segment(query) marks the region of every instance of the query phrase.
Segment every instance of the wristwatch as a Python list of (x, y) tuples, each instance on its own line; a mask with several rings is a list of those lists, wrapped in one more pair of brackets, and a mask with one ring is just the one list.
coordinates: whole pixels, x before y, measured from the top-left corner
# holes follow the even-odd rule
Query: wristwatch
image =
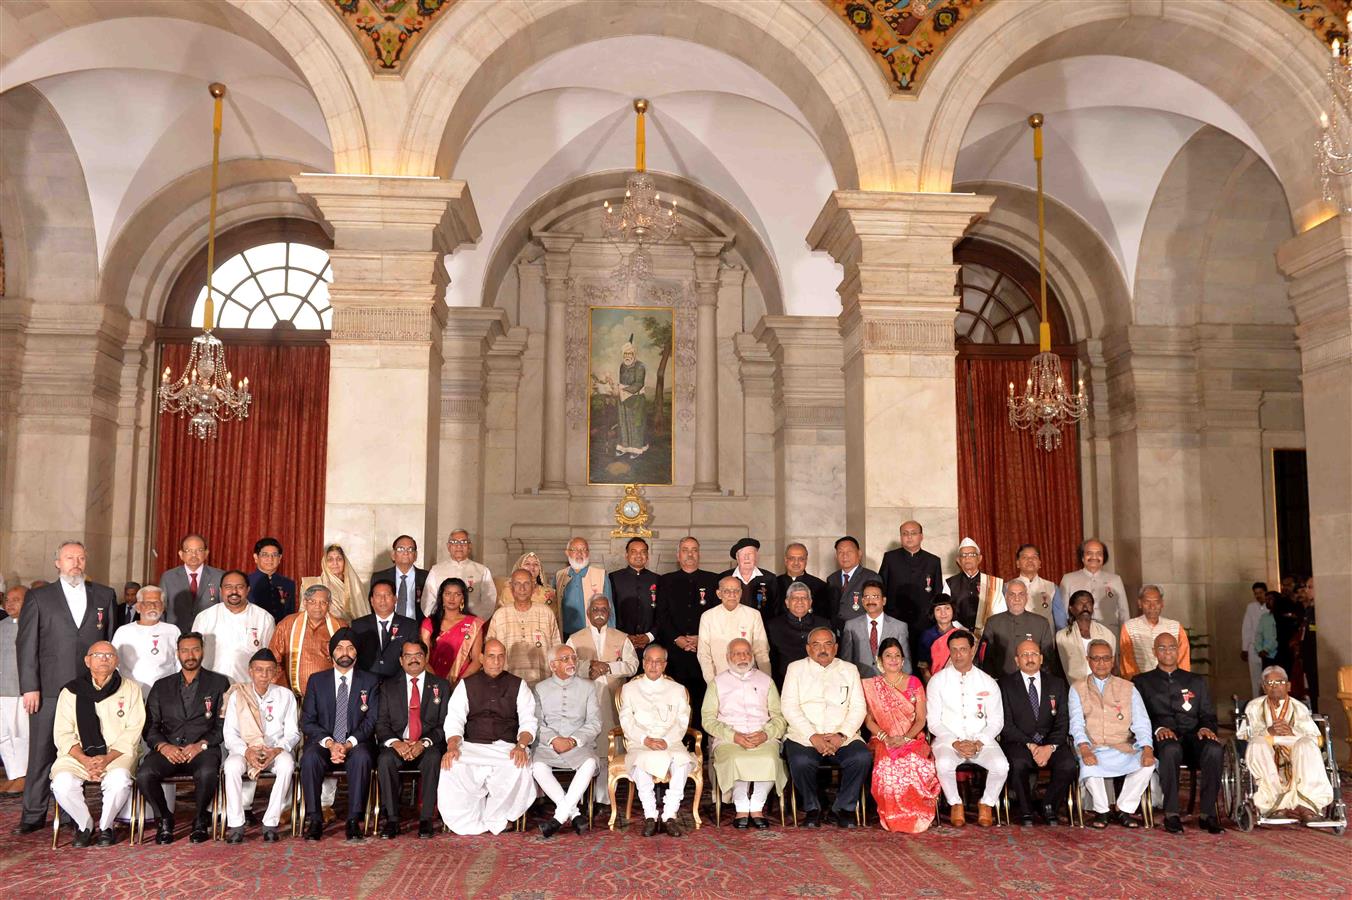
[(424, 737), (420, 740), (420, 744), (426, 749), (432, 747), (432, 743), (429, 739)]

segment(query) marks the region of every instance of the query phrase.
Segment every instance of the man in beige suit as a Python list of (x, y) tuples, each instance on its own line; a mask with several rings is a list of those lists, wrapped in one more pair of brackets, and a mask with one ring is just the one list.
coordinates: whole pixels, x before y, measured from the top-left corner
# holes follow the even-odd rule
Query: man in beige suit
[[(618, 725), (616, 702), (623, 684), (638, 671), (639, 663), (633, 644), (626, 634), (608, 625), (611, 614), (611, 605), (605, 594), (597, 592), (590, 599), (588, 607), (588, 625), (568, 637), (567, 642), (577, 653), (579, 674), (592, 680), (596, 688), (601, 721), (601, 730), (596, 740), (596, 752), (603, 771), (607, 761), (609, 732)], [(596, 778), (594, 801), (603, 804), (609, 800), (605, 778)]]

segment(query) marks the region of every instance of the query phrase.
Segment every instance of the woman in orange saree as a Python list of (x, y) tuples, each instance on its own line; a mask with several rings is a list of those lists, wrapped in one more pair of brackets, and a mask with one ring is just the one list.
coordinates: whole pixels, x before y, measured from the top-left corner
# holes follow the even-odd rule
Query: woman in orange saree
[(881, 675), (862, 681), (867, 708), (866, 724), (872, 735), (868, 745), (873, 752), (872, 792), (883, 829), (914, 834), (926, 831), (934, 819), (940, 787), (928, 744), (923, 735), (925, 723), (925, 691), (919, 679), (903, 671), (904, 656), (900, 643), (894, 638), (887, 638), (879, 647)]

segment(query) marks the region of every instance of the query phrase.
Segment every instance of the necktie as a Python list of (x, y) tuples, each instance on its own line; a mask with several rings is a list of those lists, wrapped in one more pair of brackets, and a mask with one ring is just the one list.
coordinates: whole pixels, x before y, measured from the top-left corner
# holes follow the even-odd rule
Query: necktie
[(398, 600), (399, 610), (406, 615), (410, 612), (409, 608), (408, 587), (407, 583), (408, 575), (405, 573), (401, 574), (400, 583), (398, 591)]
[(870, 624), (871, 625), (869, 642), (873, 659), (877, 660), (878, 652), (879, 640), (876, 620), (872, 620)]
[[(1030, 706), (1033, 712), (1035, 727), (1040, 710), (1040, 700), (1034, 677), (1029, 676), (1028, 683), (1028, 695)], [(1042, 737), (1041, 732), (1035, 732), (1033, 736), (1034, 742), (1040, 744)]]
[(849, 577), (846, 572), (842, 571), (841, 578), (842, 588), (847, 587), (849, 582)]
[(410, 679), (410, 685), (408, 705), (408, 740), (412, 742), (420, 740), (422, 733), (420, 710), (420, 699), (416, 677)]
[(189, 586), (190, 592), (195, 599), (198, 592), (198, 577), (197, 573), (189, 573), (190, 582)]
[(348, 736), (348, 717), (349, 691), (345, 675), (341, 676), (336, 698), (335, 724), (333, 736), (334, 740), (339, 743), (345, 742)]
[(386, 648), (389, 641), (390, 635), (388, 622), (381, 622), (381, 647), (382, 653)]

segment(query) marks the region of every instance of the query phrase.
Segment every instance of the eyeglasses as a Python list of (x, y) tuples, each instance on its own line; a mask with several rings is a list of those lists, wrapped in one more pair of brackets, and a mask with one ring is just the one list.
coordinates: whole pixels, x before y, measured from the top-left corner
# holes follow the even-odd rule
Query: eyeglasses
[(1112, 656), (1090, 656), (1086, 658), (1091, 662), (1111, 662), (1113, 658)]
[(471, 542), (468, 540), (448, 540), (448, 546), (468, 546)]
[(263, 552), (256, 555), (261, 559), (280, 559), (282, 554), (278, 552)]
[(1288, 680), (1270, 680), (1265, 682), (1265, 686), (1282, 686), (1288, 684)]
[(981, 555), (979, 552), (973, 551), (964, 551), (958, 554), (958, 558), (968, 558), (977, 557)]
[(410, 547), (398, 546), (393, 548), (395, 553), (416, 553), (416, 547)]
[(93, 652), (88, 655), (92, 658), (103, 660), (115, 660), (118, 658), (115, 652)]

